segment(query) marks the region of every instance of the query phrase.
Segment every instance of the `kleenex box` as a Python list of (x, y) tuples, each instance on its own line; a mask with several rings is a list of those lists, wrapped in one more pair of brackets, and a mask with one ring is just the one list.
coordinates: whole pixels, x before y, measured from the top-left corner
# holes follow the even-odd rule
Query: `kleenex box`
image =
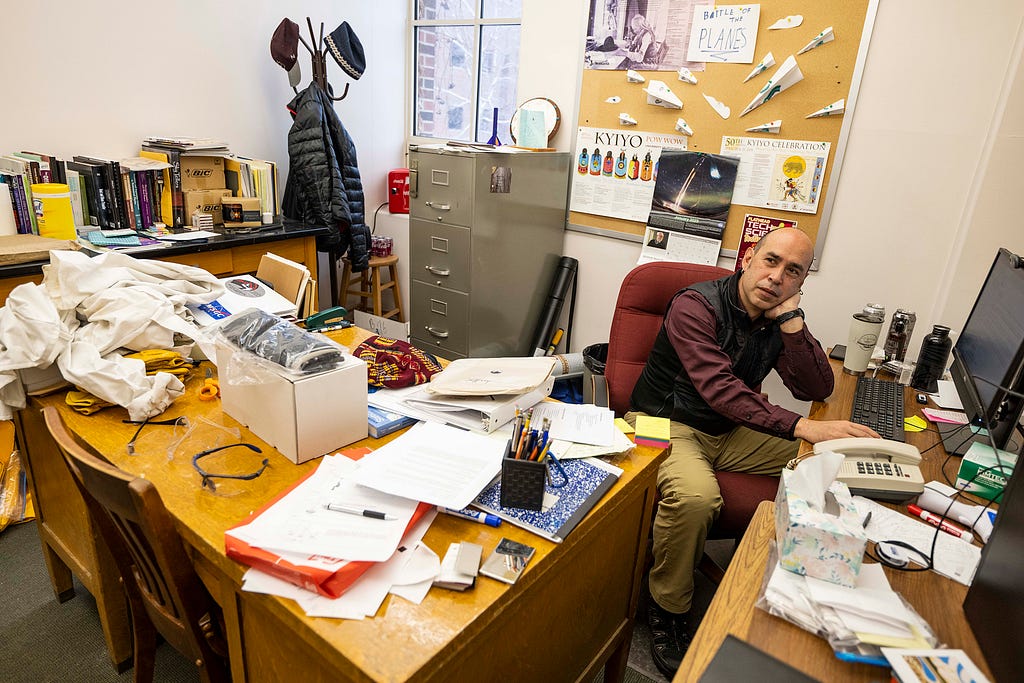
[(850, 587), (854, 586), (859, 573), (868, 538), (846, 484), (833, 481), (825, 493), (824, 510), (798, 495), (787, 483), (797, 472), (784, 470), (776, 501), (776, 532), (781, 566), (789, 571)]
[(1016, 464), (1018, 457), (1016, 453), (1000, 450), (998, 462), (991, 446), (975, 441), (961, 461), (957, 476), (956, 487), (992, 501), (1004, 490)]
[(302, 376), (294, 376), (281, 369), (280, 373), (262, 366), (249, 370), (256, 378), (246, 378), (242, 383), (232, 383), (228, 367), (232, 349), (218, 344), (217, 359), (223, 411), (243, 424), (294, 463), (299, 464), (346, 446), (367, 436), (367, 366), (359, 357), (347, 354), (342, 365), (326, 372)]

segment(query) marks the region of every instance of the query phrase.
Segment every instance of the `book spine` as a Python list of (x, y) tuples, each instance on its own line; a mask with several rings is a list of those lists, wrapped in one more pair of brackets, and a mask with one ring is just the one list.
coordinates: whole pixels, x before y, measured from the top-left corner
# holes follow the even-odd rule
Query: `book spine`
[(119, 228), (129, 228), (131, 223), (130, 218), (131, 210), (127, 203), (120, 164), (116, 161), (110, 161), (108, 166), (111, 177), (111, 181)]
[(165, 148), (154, 145), (143, 145), (142, 150), (156, 153), (163, 156), (172, 167), (166, 171), (164, 193), (169, 192), (170, 201), (163, 204), (162, 218), (165, 223), (174, 228), (185, 228), (185, 218), (184, 195), (182, 189), (181, 154), (180, 150)]
[(76, 171), (66, 172), (65, 181), (69, 188), (73, 217), (76, 226), (81, 226), (85, 225), (82, 208), (80, 177)]
[(141, 223), (140, 228), (144, 230), (150, 228), (153, 224), (151, 200), (149, 189), (150, 183), (150, 175), (149, 171), (141, 171), (136, 173), (135, 177)]
[(30, 179), (28, 175), (23, 175), (20, 177), (22, 188), (22, 193), (24, 196), (25, 209), (29, 222), (29, 234), (39, 234), (36, 214), (32, 195)]
[(124, 173), (126, 197), (131, 207), (132, 229), (139, 230), (144, 228), (143, 224), (140, 204), (139, 199), (137, 172), (127, 171)]
[(30, 222), (28, 223), (24, 208), (24, 195), (21, 189), (21, 176), (13, 175), (5, 175), (5, 185), (11, 196), (12, 200), (12, 207), (15, 218), (18, 234), (24, 234), (31, 232)]

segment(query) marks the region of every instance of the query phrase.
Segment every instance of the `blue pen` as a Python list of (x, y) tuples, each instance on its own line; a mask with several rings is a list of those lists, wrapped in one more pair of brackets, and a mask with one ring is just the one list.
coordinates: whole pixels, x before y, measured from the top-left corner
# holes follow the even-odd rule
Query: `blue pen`
[(468, 509), (453, 509), (442, 506), (437, 506), (438, 512), (464, 518), (494, 527), (501, 526), (502, 519), (495, 515), (479, 511)]

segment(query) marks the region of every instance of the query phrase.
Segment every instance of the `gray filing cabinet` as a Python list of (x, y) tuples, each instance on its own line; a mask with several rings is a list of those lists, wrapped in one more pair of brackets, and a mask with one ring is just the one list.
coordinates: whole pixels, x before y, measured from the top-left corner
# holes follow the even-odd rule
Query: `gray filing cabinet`
[(530, 346), (562, 249), (569, 170), (569, 154), (553, 152), (500, 153), (414, 145), (410, 147), (410, 301), (411, 343), (423, 349), (448, 358), (533, 355)]

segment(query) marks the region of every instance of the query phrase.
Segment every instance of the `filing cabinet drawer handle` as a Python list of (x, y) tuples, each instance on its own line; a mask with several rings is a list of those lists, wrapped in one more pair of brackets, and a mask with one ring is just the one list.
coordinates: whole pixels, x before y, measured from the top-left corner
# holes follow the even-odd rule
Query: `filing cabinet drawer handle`
[(425, 269), (434, 275), (439, 276), (450, 276), (450, 269), (445, 269), (437, 268), (426, 264)]
[(449, 333), (445, 331), (441, 331), (434, 328), (428, 325), (423, 327), (431, 334), (436, 337), (443, 338), (447, 338), (449, 335)]
[(428, 201), (425, 202), (426, 206), (442, 211), (451, 211), (451, 204), (441, 204)]

